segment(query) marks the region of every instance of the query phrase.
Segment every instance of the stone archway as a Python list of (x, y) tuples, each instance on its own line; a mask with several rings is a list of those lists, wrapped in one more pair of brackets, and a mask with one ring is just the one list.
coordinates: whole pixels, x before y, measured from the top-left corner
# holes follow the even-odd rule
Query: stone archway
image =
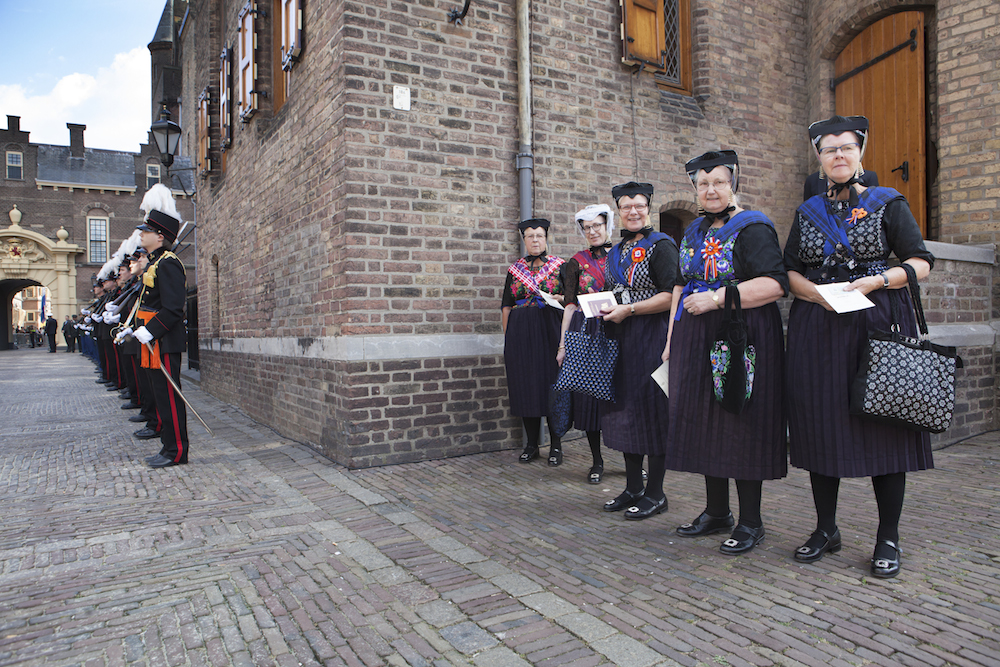
[(52, 314), (59, 323), (74, 312), (77, 304), (75, 255), (85, 251), (81, 247), (65, 242), (69, 235), (62, 227), (56, 234), (58, 240), (54, 242), (41, 234), (25, 229), (15, 222), (5, 229), (0, 230), (0, 297), (4, 305), (2, 312), (4, 332), (0, 338), (0, 349), (9, 349), (13, 342), (12, 315), (12, 296), (29, 285), (40, 285), (48, 288), (52, 296)]
[(679, 246), (685, 229), (698, 216), (696, 204), (690, 201), (682, 200), (673, 200), (660, 207), (659, 214), (659, 231), (671, 236)]

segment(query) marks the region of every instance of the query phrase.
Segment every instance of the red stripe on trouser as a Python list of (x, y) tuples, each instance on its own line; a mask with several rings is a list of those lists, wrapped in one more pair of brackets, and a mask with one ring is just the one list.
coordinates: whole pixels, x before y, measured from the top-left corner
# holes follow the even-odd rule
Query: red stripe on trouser
[(113, 344), (110, 351), (113, 355), (115, 360), (116, 381), (120, 388), (123, 383), (124, 376), (122, 374), (120, 364), (120, 358), (116, 347)]
[(137, 362), (138, 357), (130, 356), (130, 363), (132, 370), (135, 383), (136, 397), (137, 401), (141, 406), (142, 397), (139, 379), (138, 377)]
[[(171, 415), (173, 427), (177, 448), (177, 454), (173, 461), (180, 461), (184, 456), (184, 445), (180, 433), (180, 424), (176, 406), (175, 391), (172, 385), (168, 383), (167, 389), (169, 397)], [(168, 356), (165, 354), (161, 356), (161, 363), (168, 376), (173, 377), (171, 370)]]

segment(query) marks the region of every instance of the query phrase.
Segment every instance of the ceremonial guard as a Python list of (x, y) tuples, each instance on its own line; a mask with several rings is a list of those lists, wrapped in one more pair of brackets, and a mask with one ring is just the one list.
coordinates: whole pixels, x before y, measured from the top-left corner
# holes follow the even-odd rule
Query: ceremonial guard
[[(140, 344), (141, 367), (150, 370), (149, 379), (162, 426), (161, 436), (162, 448), (158, 454), (146, 459), (151, 467), (159, 468), (188, 463), (189, 450), (185, 403), (174, 387), (180, 388), (180, 364), (186, 341), (184, 314), (186, 302), (186, 277), (182, 262), (170, 249), (178, 236), (180, 221), (172, 196), (166, 186), (157, 183), (147, 193), (140, 207), (147, 212), (144, 222), (136, 228), (141, 231), (140, 244), (149, 254), (149, 265), (142, 275), (142, 285), (135, 322), (138, 327), (132, 333)], [(173, 386), (166, 375), (173, 379)]]

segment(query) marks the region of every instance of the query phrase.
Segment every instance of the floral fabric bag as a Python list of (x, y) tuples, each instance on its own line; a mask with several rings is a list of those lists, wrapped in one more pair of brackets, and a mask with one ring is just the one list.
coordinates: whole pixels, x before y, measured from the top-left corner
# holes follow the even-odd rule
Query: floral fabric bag
[(739, 291), (736, 285), (728, 285), (726, 291), (723, 319), (710, 350), (710, 359), (714, 393), (715, 398), (724, 410), (738, 415), (742, 412), (752, 395), (756, 358), (755, 348), (749, 341), (741, 307)]

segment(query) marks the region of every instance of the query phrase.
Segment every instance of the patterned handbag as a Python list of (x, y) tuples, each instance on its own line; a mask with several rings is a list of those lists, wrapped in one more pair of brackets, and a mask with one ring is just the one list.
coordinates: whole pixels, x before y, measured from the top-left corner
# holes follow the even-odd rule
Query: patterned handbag
[(604, 400), (615, 401), (615, 391), (613, 379), (619, 351), (618, 341), (607, 338), (602, 321), (597, 323), (594, 334), (583, 331), (567, 331), (564, 340), (566, 352), (555, 386), (556, 390), (579, 392)]
[(572, 393), (568, 391), (557, 390), (554, 384), (550, 389), (549, 398), (549, 412), (548, 419), (556, 436), (562, 437), (569, 431), (573, 424), (573, 416)]
[[(723, 409), (737, 415), (741, 413), (752, 394), (756, 360), (756, 349), (748, 340), (745, 322), (743, 318), (738, 287), (730, 284), (726, 289), (726, 293), (723, 319), (709, 354), (711, 366), (714, 394)], [(733, 364), (733, 359), (741, 360)]]
[[(900, 310), (896, 299), (890, 298), (893, 323), (890, 332), (870, 331), (867, 346), (863, 349), (861, 362), (850, 392), (850, 413), (865, 419), (901, 426), (912, 430), (939, 433), (950, 427), (955, 401), (955, 371), (964, 365), (955, 347), (938, 345), (920, 338), (911, 338), (900, 333)], [(914, 270), (909, 264), (900, 264), (907, 273), (912, 300), (920, 333), (926, 335), (928, 331), (920, 298), (919, 287)]]

